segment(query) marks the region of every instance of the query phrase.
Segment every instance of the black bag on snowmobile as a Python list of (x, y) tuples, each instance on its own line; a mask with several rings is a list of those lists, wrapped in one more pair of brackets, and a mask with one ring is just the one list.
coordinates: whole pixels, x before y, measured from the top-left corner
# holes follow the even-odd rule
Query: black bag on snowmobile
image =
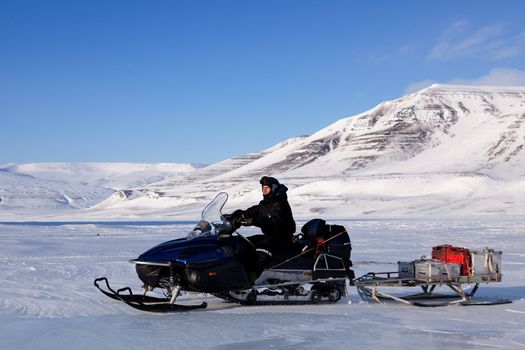
[(310, 247), (315, 248), (317, 254), (322, 251), (349, 260), (351, 256), (351, 244), (349, 236), (344, 226), (338, 225), (328, 225), (324, 219), (312, 219), (303, 226), (301, 230)]
[(344, 226), (336, 225), (328, 225), (328, 239), (330, 239), (327, 245), (327, 253), (335, 255), (345, 258), (350, 259), (352, 249), (350, 239), (348, 234)]
[[(352, 263), (350, 259), (352, 250), (349, 236), (345, 228), (339, 225), (328, 225), (324, 219), (312, 219), (302, 227), (301, 231), (308, 242), (308, 245), (316, 257), (325, 256), (325, 267), (328, 269), (330, 264), (332, 268), (330, 272), (314, 268), (314, 277), (319, 278), (332, 277), (336, 276), (335, 271), (339, 264), (338, 260), (343, 264), (339, 277), (346, 276), (352, 280), (355, 276), (353, 270), (350, 269)], [(317, 260), (315, 267), (322, 267), (322, 263)]]

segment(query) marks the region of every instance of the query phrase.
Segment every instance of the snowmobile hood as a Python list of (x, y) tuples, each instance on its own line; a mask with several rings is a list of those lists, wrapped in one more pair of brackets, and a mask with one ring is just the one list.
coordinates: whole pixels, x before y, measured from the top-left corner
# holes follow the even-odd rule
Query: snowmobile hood
[(187, 264), (231, 257), (233, 253), (226, 247), (220, 245), (216, 236), (212, 236), (192, 240), (180, 239), (171, 240), (157, 245), (143, 253), (136, 259), (130, 260), (131, 263), (164, 266), (170, 266), (172, 262)]

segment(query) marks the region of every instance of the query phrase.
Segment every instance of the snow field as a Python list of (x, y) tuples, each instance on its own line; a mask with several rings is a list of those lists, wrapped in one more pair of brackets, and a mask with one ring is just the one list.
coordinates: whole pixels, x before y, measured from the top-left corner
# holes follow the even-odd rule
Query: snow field
[[(332, 223), (343, 224), (349, 230), (353, 246), (352, 258), (357, 276), (372, 271), (395, 271), (399, 260), (411, 260), (430, 253), (433, 245), (448, 243), (473, 248), (491, 247), (503, 251), (503, 282), (480, 286), (479, 298), (510, 298), (514, 303), (506, 305), (469, 307), (418, 308), (395, 304), (369, 304), (361, 301), (354, 287), (349, 288), (349, 295), (336, 304), (303, 306), (266, 306), (244, 307), (223, 302), (210, 296), (187, 294), (183, 299), (207, 300), (210, 305), (206, 310), (178, 314), (158, 315), (139, 312), (104, 296), (93, 286), (93, 278), (107, 276), (115, 287), (129, 286), (137, 292), (141, 288), (133, 267), (127, 261), (155, 244), (185, 235), (194, 224), (151, 225), (139, 224), (0, 225), (0, 330), (0, 349), (85, 349), (102, 348), (125, 349), (162, 348), (189, 349), (294, 349), (301, 348), (316, 349), (387, 348), (396, 349), (493, 348), (512, 349), (525, 347), (525, 240), (525, 219), (406, 220), (340, 220)], [(250, 235), (258, 231), (244, 228), (240, 232)]]

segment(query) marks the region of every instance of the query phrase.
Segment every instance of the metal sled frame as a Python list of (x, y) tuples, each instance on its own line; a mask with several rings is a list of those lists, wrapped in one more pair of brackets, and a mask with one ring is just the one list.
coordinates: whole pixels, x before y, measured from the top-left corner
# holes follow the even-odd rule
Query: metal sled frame
[[(353, 280), (359, 294), (363, 300), (374, 301), (381, 304), (383, 300), (390, 300), (413, 306), (428, 307), (433, 307), (453, 305), (471, 306), (472, 305), (491, 305), (511, 303), (511, 300), (506, 299), (483, 301), (473, 300), (474, 296), (478, 289), (480, 283), (501, 282), (501, 274), (473, 276), (460, 276), (454, 279), (438, 278), (431, 278), (427, 280), (405, 279), (399, 278), (398, 272), (371, 272)], [(423, 292), (404, 296), (396, 296), (377, 289), (383, 287), (420, 287)], [(453, 292), (453, 294), (437, 294), (433, 292), (437, 286), (448, 286)], [(474, 287), (467, 293), (462, 286), (464, 284), (474, 284)], [(421, 301), (429, 299), (454, 299), (447, 301)]]

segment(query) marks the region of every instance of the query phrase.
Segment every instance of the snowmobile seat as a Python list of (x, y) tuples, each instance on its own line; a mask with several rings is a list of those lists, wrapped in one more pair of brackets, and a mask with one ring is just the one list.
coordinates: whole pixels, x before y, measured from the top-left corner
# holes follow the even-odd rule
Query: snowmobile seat
[(272, 267), (277, 265), (281, 269), (296, 269), (311, 270), (314, 260), (313, 259), (313, 254), (306, 256), (307, 255), (300, 256), (300, 251), (274, 251), (272, 257), (271, 261), (265, 267)]

